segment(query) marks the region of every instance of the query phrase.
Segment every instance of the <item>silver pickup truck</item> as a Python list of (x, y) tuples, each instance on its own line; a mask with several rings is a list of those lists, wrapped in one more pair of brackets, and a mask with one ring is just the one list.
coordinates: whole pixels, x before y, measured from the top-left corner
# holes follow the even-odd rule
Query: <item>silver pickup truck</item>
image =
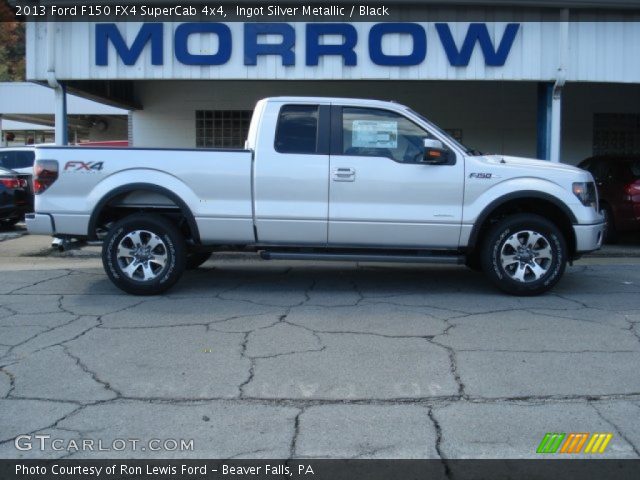
[(218, 248), (253, 249), (265, 259), (345, 260), (375, 262), (459, 263), (483, 271), (502, 291), (519, 295), (535, 295), (550, 289), (561, 277), (569, 261), (600, 247), (604, 228), (592, 175), (569, 165), (498, 155), (484, 155), (466, 148), (418, 113), (394, 102), (336, 98), (280, 97), (258, 101), (251, 123), (245, 150), (175, 149), (37, 148), (34, 168), (35, 212), (26, 219), (31, 233), (103, 240), (103, 264), (110, 279), (122, 290), (135, 294), (156, 294), (170, 288), (187, 268), (196, 268)]

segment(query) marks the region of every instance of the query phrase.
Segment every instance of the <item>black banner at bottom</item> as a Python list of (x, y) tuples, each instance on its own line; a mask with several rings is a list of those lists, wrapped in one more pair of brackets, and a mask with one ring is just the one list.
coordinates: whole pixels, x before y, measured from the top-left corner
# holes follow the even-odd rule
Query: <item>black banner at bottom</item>
[(565, 480), (614, 479), (619, 480), (640, 479), (640, 460), (584, 460), (580, 459), (552, 460), (338, 460), (330, 459), (286, 460), (202, 460), (0, 460), (0, 480), (92, 480), (96, 479), (113, 480), (124, 480), (169, 479), (173, 480), (280, 479), (335, 480), (373, 480), (406, 479), (437, 480), (442, 479), (457, 480), (542, 479)]

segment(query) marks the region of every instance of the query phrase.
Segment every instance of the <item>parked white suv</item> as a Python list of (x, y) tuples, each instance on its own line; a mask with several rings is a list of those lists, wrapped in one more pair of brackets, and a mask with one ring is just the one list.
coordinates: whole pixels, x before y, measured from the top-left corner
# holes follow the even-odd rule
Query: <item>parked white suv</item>
[(260, 100), (255, 108), (245, 150), (213, 150), (74, 148), (37, 147), (35, 170), (36, 213), (26, 219), (31, 232), (95, 239), (104, 233), (103, 264), (110, 279), (122, 290), (136, 294), (156, 294), (172, 286), (186, 269), (203, 263), (214, 249), (224, 245), (255, 249), (266, 259), (293, 259), (463, 263), (483, 271), (501, 289), (512, 294), (529, 295), (545, 292), (559, 280), (568, 262), (601, 246), (603, 227), (593, 180), (589, 172), (567, 165), (499, 155), (483, 156), (464, 147), (419, 114), (400, 104), (369, 100), (334, 98), (283, 97)]

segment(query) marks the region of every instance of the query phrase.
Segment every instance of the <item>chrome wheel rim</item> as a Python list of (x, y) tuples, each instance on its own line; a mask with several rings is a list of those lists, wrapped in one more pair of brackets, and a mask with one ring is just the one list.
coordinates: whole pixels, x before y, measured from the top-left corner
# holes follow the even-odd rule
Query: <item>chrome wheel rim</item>
[(164, 241), (157, 235), (152, 232), (144, 230), (135, 230), (125, 235), (119, 242), (116, 253), (117, 262), (123, 274), (130, 279), (137, 281), (144, 282), (152, 281), (159, 277), (165, 269), (168, 259), (168, 250)]
[(500, 259), (502, 267), (506, 274), (513, 280), (518, 282), (527, 283), (534, 282), (544, 277), (548, 272), (553, 262), (554, 257), (550, 242), (543, 234), (532, 230), (524, 230), (516, 233), (507, 238), (503, 244), (500, 251)]

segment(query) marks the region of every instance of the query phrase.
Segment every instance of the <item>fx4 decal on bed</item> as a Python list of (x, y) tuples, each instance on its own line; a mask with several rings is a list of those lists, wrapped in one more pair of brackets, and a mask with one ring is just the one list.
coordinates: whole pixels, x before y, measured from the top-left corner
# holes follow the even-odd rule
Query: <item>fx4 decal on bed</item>
[(103, 162), (95, 162), (69, 161), (65, 163), (64, 171), (77, 172), (89, 172), (94, 173), (103, 170)]

